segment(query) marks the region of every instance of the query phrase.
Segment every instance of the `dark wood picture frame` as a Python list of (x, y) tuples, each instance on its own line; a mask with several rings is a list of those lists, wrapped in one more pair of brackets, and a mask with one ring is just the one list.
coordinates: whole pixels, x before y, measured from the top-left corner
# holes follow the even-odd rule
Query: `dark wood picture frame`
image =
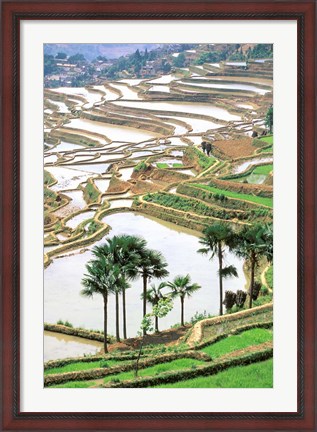
[[(315, 246), (315, 87), (315, 57), (316, 43), (315, 0), (295, 1), (237, 1), (169, 2), (162, 1), (140, 2), (94, 2), (4, 1), (2, 5), (2, 207), (2, 388), (2, 430), (173, 430), (276, 430), (311, 431), (316, 430), (315, 393), (316, 389), (315, 372), (315, 286), (314, 282)], [(20, 412), (20, 395), (19, 384), (20, 368), (19, 353), (20, 339), (19, 324), (20, 281), (19, 264), (20, 185), (19, 164), (20, 157), (19, 138), (20, 107), (19, 96), (19, 27), (21, 20), (51, 20), (74, 19), (141, 19), (145, 20), (170, 19), (210, 20), (245, 19), (296, 20), (298, 25), (298, 378), (298, 412), (286, 413), (257, 413), (253, 412), (233, 413), (90, 413)]]

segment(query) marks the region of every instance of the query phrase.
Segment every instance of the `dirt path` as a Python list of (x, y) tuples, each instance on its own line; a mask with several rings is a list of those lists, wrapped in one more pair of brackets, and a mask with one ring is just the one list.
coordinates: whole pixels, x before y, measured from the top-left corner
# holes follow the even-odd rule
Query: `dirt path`
[[(144, 338), (143, 346), (152, 345), (163, 344), (166, 346), (175, 345), (182, 336), (184, 336), (191, 326), (192, 325), (186, 325), (186, 326), (173, 329), (169, 329), (161, 332), (147, 335)], [(117, 342), (107, 345), (110, 353), (115, 350), (123, 351), (128, 350), (139, 349), (141, 338), (131, 338)]]
[(263, 285), (268, 289), (269, 293), (272, 293), (272, 289), (269, 286), (266, 280), (266, 279), (265, 275), (271, 264), (268, 264), (264, 269), (260, 276), (262, 285)]

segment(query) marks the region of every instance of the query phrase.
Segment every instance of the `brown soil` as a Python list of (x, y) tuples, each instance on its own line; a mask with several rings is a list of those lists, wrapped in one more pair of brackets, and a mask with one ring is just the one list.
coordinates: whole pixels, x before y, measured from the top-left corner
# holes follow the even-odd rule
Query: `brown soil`
[(109, 186), (107, 190), (108, 193), (115, 193), (124, 192), (128, 189), (130, 188), (131, 184), (125, 181), (123, 181), (118, 178), (114, 175), (113, 175), (110, 181)]
[(212, 144), (217, 149), (219, 153), (231, 159), (240, 158), (252, 155), (256, 149), (252, 144), (252, 138), (247, 137), (242, 139), (232, 140), (222, 140), (216, 141)]
[(161, 187), (156, 184), (152, 183), (148, 181), (141, 181), (137, 180), (135, 184), (131, 186), (131, 191), (135, 194), (142, 194), (147, 193), (156, 192), (162, 189), (164, 187)]
[[(152, 345), (163, 344), (167, 346), (177, 344), (178, 340), (190, 329), (190, 325), (185, 326), (167, 330), (158, 333), (150, 334), (145, 336), (143, 346)], [(127, 350), (139, 349), (141, 338), (139, 337), (137, 338), (129, 338), (121, 342), (117, 342), (108, 345), (109, 352), (116, 350), (124, 351)]]

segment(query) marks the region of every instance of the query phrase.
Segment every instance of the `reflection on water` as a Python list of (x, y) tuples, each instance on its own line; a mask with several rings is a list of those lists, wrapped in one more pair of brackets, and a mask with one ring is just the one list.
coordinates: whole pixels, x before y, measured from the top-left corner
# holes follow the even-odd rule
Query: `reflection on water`
[(102, 343), (100, 342), (81, 338), (74, 336), (57, 333), (48, 331), (44, 331), (44, 361), (60, 359), (71, 357), (89, 355), (97, 354), (102, 348)]

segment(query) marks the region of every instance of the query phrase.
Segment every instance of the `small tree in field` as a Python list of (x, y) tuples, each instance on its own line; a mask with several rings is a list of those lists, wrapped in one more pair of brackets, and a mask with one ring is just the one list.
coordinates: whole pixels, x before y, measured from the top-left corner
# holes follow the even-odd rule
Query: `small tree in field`
[(152, 312), (145, 315), (141, 321), (140, 330), (137, 335), (141, 337), (141, 340), (138, 355), (136, 362), (135, 369), (135, 377), (138, 378), (139, 363), (144, 342), (144, 338), (145, 334), (154, 330), (153, 317), (162, 318), (164, 317), (172, 310), (173, 306), (172, 299), (169, 297), (164, 297), (159, 300), (155, 306), (153, 306)]
[(273, 106), (270, 106), (270, 107), (267, 112), (265, 120), (265, 125), (269, 128), (269, 132), (272, 133), (273, 127)]

